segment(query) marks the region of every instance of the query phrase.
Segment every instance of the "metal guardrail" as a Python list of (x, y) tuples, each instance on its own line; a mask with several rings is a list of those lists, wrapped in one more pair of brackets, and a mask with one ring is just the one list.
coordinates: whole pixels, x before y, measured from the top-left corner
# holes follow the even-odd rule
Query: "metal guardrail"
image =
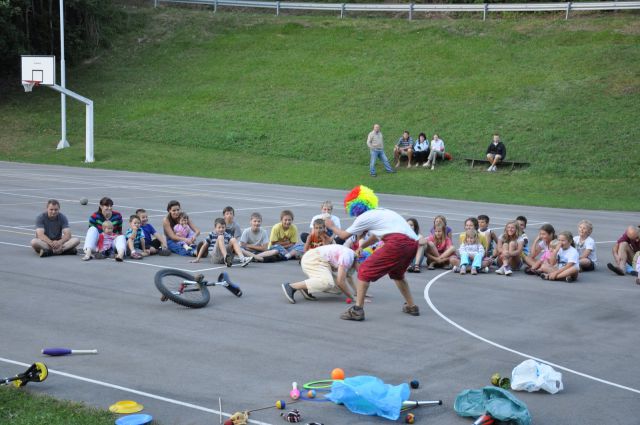
[(521, 3), (499, 4), (490, 3), (478, 4), (449, 4), (377, 3), (373, 4), (359, 3), (330, 3), (298, 2), (264, 1), (238, 0), (154, 0), (154, 6), (157, 7), (159, 3), (170, 3), (213, 6), (215, 12), (219, 6), (231, 7), (275, 9), (277, 15), (283, 10), (337, 11), (342, 19), (349, 12), (399, 12), (408, 14), (408, 19), (412, 20), (414, 12), (433, 12), (437, 13), (452, 12), (465, 12), (482, 13), (484, 21), (489, 12), (536, 12), (565, 11), (565, 19), (568, 19), (571, 11), (640, 10), (640, 1), (569, 2), (549, 3)]

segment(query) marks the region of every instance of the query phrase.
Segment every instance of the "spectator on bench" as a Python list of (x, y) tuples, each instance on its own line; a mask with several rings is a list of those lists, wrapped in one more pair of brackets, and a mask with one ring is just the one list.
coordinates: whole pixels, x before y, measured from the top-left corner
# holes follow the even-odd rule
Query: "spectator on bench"
[(493, 134), (493, 140), (489, 145), (487, 149), (486, 156), (488, 161), (490, 165), (487, 171), (489, 172), (493, 172), (497, 171), (497, 164), (502, 161), (506, 158), (506, 148), (503, 142), (501, 142), (499, 134)]
[(413, 140), (410, 136), (409, 131), (405, 130), (401, 138), (399, 139), (394, 148), (394, 158), (396, 161), (395, 167), (397, 168), (400, 164), (400, 157), (405, 155), (408, 159), (407, 169), (411, 167), (411, 162), (413, 154)]

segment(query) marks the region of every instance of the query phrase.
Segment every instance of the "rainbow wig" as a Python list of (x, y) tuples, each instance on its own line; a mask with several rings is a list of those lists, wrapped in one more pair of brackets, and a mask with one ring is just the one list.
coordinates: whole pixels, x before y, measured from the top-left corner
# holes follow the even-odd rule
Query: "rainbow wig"
[(344, 200), (344, 205), (347, 212), (351, 217), (356, 217), (367, 211), (378, 207), (378, 198), (371, 189), (363, 185), (361, 185), (353, 188), (347, 195)]

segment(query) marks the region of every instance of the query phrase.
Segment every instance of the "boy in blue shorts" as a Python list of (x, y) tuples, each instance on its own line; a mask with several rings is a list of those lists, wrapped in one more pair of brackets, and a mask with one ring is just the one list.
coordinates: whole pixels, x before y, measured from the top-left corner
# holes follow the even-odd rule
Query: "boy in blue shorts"
[(163, 256), (167, 256), (171, 254), (163, 235), (157, 232), (155, 228), (150, 224), (148, 214), (144, 208), (138, 208), (135, 213), (139, 218), (141, 223), (141, 228), (144, 232), (145, 241), (145, 245), (149, 251), (149, 255), (153, 255), (157, 254)]
[(189, 262), (196, 263), (200, 262), (200, 259), (208, 256), (209, 247), (211, 247), (212, 262), (218, 264), (226, 264), (227, 267), (231, 267), (233, 263), (234, 253), (239, 257), (241, 266), (245, 267), (248, 263), (252, 261), (252, 257), (245, 257), (237, 240), (226, 232), (226, 224), (224, 218), (216, 218), (214, 222), (214, 231), (209, 233), (206, 239), (199, 245), (196, 258)]

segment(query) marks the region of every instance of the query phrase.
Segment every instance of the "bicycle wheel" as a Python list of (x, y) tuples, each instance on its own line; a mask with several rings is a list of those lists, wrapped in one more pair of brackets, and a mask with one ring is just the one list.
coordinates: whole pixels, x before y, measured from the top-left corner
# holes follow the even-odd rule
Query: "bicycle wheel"
[(179, 270), (171, 269), (164, 269), (157, 272), (154, 279), (155, 284), (158, 290), (165, 296), (172, 301), (183, 306), (193, 308), (201, 308), (207, 305), (210, 300), (210, 295), (209, 291), (205, 285), (196, 282), (194, 276), (188, 273)]

